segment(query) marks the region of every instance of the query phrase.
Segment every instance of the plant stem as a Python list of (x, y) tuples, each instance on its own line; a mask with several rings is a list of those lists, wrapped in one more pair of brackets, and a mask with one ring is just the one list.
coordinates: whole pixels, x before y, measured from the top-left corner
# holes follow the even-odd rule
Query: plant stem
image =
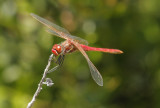
[[(31, 108), (33, 104), (36, 100), (36, 98), (39, 94), (41, 92), (43, 83), (46, 78), (47, 74), (47, 73), (51, 73), (49, 72), (48, 71), (51, 64), (51, 60), (52, 61), (54, 56), (52, 53), (49, 58), (48, 63), (45, 69), (41, 80), (38, 85), (38, 87), (34, 95), (33, 96), (32, 100), (29, 102), (27, 108)], [(52, 72), (54, 71), (59, 67), (57, 66), (55, 67), (52, 69), (51, 68)]]

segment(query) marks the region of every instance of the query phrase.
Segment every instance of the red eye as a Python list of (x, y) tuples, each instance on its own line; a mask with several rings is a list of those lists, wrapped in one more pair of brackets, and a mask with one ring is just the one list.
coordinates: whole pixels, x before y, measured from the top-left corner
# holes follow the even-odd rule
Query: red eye
[(56, 50), (60, 55), (62, 48), (61, 50), (61, 46), (59, 45), (56, 46)]
[(55, 44), (52, 49), (53, 55), (54, 53), (57, 57), (61, 52), (61, 50), (62, 50), (60, 45), (56, 44)]

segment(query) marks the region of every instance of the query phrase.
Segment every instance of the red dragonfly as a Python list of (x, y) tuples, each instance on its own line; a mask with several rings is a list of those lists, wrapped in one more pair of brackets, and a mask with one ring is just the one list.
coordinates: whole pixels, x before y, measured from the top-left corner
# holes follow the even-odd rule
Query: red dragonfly
[(56, 56), (60, 56), (58, 62), (59, 60), (58, 64), (61, 64), (62, 60), (64, 60), (64, 56), (65, 54), (74, 52), (78, 50), (81, 52), (86, 59), (88, 63), (90, 70), (92, 76), (94, 80), (99, 86), (103, 86), (103, 79), (101, 75), (97, 69), (94, 65), (90, 60), (88, 56), (85, 51), (97, 51), (109, 53), (115, 54), (119, 54), (123, 53), (123, 51), (116, 49), (100, 48), (91, 47), (87, 46), (88, 44), (89, 43), (85, 40), (78, 37), (72, 35), (65, 29), (39, 16), (32, 13), (31, 12), (31, 16), (43, 24), (48, 27), (47, 32), (48, 32), (61, 38), (65, 39), (65, 41), (59, 44), (55, 44), (52, 49), (52, 53)]

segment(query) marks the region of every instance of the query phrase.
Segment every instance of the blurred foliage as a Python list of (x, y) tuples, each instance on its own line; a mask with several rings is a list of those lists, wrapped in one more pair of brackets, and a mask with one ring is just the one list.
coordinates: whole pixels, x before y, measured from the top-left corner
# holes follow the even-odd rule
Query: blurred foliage
[(78, 36), (87, 40), (90, 46), (114, 48), (121, 49), (125, 53), (121, 55), (114, 55), (96, 52), (87, 52), (91, 60), (102, 74), (104, 81), (104, 86), (100, 87), (95, 83), (91, 77), (88, 66), (83, 56), (78, 52), (66, 55), (64, 63), (62, 67), (53, 73), (49, 74), (48, 77), (52, 78), (55, 84), (51, 87), (42, 86), (44, 87), (33, 107), (34, 108), (160, 108), (160, 90), (160, 26), (160, 0), (78, 0), (1, 0), (0, 3), (0, 108), (25, 108), (33, 95), (42, 76), (43, 71), (47, 63), (51, 50), (53, 44), (63, 41), (63, 39), (60, 39), (45, 32), (44, 26), (30, 16), (30, 13), (34, 13), (51, 21), (69, 30), (71, 34)]

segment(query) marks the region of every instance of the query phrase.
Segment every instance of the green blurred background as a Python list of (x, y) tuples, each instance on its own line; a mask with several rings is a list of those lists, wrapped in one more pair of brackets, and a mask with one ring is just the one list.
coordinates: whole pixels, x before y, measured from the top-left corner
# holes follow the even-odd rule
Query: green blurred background
[(55, 84), (51, 87), (47, 87), (43, 84), (43, 89), (33, 107), (34, 108), (160, 108), (160, 11), (160, 0), (27, 0), (1, 0), (0, 3), (0, 108), (25, 108), (32, 97), (42, 76), (43, 72), (48, 60), (53, 44), (63, 41), (64, 40), (46, 33), (44, 26), (30, 16), (30, 13), (34, 13), (59, 25), (67, 29), (73, 35), (86, 39), (90, 43), (89, 46), (100, 47), (115, 48), (123, 50), (125, 54), (117, 55), (108, 54), (97, 52), (87, 52), (91, 60), (102, 74), (104, 81), (104, 86), (101, 87), (96, 84), (91, 77), (87, 63), (83, 56), (78, 52), (72, 54), (66, 55), (64, 63), (62, 67), (49, 75), (47, 77), (51, 78)]

